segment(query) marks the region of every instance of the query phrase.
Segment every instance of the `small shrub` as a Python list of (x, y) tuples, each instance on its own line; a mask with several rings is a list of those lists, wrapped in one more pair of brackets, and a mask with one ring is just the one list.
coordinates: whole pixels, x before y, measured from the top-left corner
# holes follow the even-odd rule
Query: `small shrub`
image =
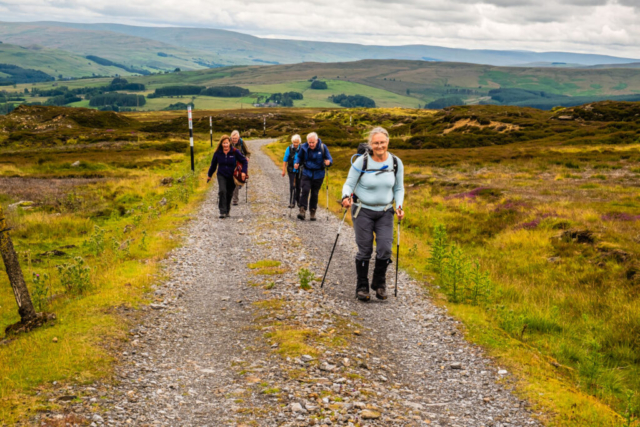
[(93, 232), (87, 241), (84, 242), (84, 245), (89, 248), (89, 251), (95, 255), (98, 256), (102, 254), (106, 248), (104, 238), (105, 230), (95, 224)]
[(50, 279), (49, 275), (45, 272), (42, 276), (34, 272), (32, 277), (33, 285), (33, 289), (31, 293), (33, 303), (36, 311), (43, 311), (48, 304), (51, 292)]
[(90, 267), (86, 266), (83, 257), (77, 257), (73, 260), (76, 262), (56, 266), (57, 269), (60, 276), (60, 280), (62, 285), (68, 293), (75, 295), (80, 295), (86, 292), (90, 287)]
[(440, 282), (442, 288), (451, 302), (457, 303), (464, 301), (464, 292), (468, 278), (469, 262), (459, 246), (455, 244), (451, 244), (445, 263), (441, 273)]
[(428, 261), (431, 268), (434, 272), (439, 273), (442, 271), (442, 267), (445, 260), (448, 245), (446, 227), (442, 224), (436, 224), (434, 227), (434, 240), (430, 252), (431, 255)]
[(314, 280), (315, 280), (315, 276), (312, 272), (305, 268), (303, 268), (298, 271), (298, 277), (300, 281), (300, 288), (306, 290), (311, 289), (311, 287), (310, 283)]

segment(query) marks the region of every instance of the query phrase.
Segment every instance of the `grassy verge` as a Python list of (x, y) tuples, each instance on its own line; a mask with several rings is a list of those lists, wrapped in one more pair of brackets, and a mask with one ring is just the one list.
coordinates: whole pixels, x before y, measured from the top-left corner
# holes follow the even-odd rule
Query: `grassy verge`
[[(11, 234), (20, 256), (26, 280), (38, 309), (55, 313), (58, 319), (53, 325), (16, 337), (0, 337), (0, 403), (0, 419), (7, 424), (22, 422), (35, 411), (55, 409), (56, 404), (47, 400), (47, 390), (66, 384), (86, 383), (111, 375), (114, 351), (125, 338), (134, 310), (148, 302), (147, 290), (163, 276), (158, 264), (170, 250), (181, 243), (179, 227), (186, 222), (205, 194), (205, 173), (210, 154), (207, 134), (196, 147), (196, 174), (191, 174), (188, 154), (159, 150), (167, 141), (146, 141), (144, 145), (130, 144), (91, 148), (56, 150), (43, 149), (37, 152), (6, 154), (0, 164), (0, 197), (13, 229)], [(0, 330), (19, 320), (15, 302), (6, 274), (0, 274)], [(33, 202), (14, 209), (7, 206), (22, 200)]]
[[(545, 420), (549, 425), (591, 426), (638, 425), (640, 398), (640, 316), (638, 256), (640, 249), (640, 193), (634, 183), (638, 179), (640, 156), (636, 144), (613, 147), (596, 145), (563, 147), (559, 146), (487, 147), (473, 149), (391, 150), (405, 161), (406, 205), (407, 219), (403, 225), (401, 266), (432, 290), (437, 302), (443, 304), (466, 325), (468, 339), (485, 347), (496, 360), (519, 378), (519, 392), (545, 413)], [(353, 150), (331, 147), (336, 166), (330, 172), (330, 209), (337, 214), (341, 210), (338, 201)], [(286, 145), (278, 143), (267, 146), (267, 152), (279, 165)], [(482, 281), (481, 299), (470, 297), (477, 281)], [(435, 244), (434, 228), (447, 233)], [(442, 255), (440, 269), (434, 261), (434, 250)], [(505, 155), (518, 150), (518, 156)], [(440, 166), (446, 157), (446, 168)]]

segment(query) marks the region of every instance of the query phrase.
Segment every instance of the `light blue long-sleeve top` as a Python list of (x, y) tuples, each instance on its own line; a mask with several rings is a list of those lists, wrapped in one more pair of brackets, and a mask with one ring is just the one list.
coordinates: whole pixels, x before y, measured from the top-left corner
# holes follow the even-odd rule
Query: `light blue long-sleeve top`
[[(348, 176), (342, 191), (343, 197), (350, 196), (353, 192), (357, 195), (364, 208), (376, 211), (382, 211), (395, 200), (396, 208), (403, 206), (404, 198), (404, 169), (402, 161), (398, 158), (397, 164), (396, 178), (394, 178), (393, 169), (393, 157), (389, 152), (387, 159), (383, 162), (376, 162), (370, 156), (367, 162), (367, 168), (368, 172), (363, 175), (354, 191), (354, 187), (360, 176), (363, 164), (363, 156), (358, 157), (350, 169)], [(387, 172), (378, 173), (371, 171), (381, 169), (387, 164)]]

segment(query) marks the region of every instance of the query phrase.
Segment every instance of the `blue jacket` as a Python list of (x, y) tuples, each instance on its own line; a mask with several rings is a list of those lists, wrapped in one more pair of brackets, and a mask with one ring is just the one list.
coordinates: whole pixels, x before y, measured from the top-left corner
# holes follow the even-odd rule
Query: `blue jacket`
[(218, 168), (218, 174), (228, 178), (231, 178), (236, 167), (236, 162), (240, 162), (242, 165), (242, 170), (246, 175), (248, 168), (248, 162), (245, 156), (238, 150), (232, 148), (226, 155), (222, 150), (214, 152), (214, 153), (208, 173), (208, 177), (211, 178)]
[(295, 155), (300, 149), (300, 144), (296, 150), (294, 152), (292, 149), (293, 145), (292, 145), (288, 147), (287, 148), (284, 155), (283, 162), (287, 163), (287, 171), (290, 172), (297, 172), (295, 173), (299, 172), (293, 167), (295, 163)]
[(319, 140), (314, 150), (311, 150), (308, 143), (302, 143), (293, 163), (300, 164), (302, 169), (302, 175), (312, 179), (323, 179), (325, 175), (325, 169), (324, 160), (329, 160), (331, 165), (334, 162), (330, 154), (327, 146), (323, 144), (321, 140)]

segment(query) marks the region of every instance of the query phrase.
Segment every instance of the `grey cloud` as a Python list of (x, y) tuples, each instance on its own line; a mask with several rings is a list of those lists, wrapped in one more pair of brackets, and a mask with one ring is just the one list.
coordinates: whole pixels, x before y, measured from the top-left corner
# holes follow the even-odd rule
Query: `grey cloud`
[(91, 0), (0, 0), (0, 20), (56, 20), (80, 22), (108, 22), (150, 25), (154, 24), (219, 28), (270, 37), (393, 45), (402, 44), (425, 44), (473, 48), (548, 50), (566, 50), (634, 56), (640, 41), (640, 13), (635, 0), (406, 0), (399, 1), (369, 0), (325, 0), (321, 2), (306, 0)]

